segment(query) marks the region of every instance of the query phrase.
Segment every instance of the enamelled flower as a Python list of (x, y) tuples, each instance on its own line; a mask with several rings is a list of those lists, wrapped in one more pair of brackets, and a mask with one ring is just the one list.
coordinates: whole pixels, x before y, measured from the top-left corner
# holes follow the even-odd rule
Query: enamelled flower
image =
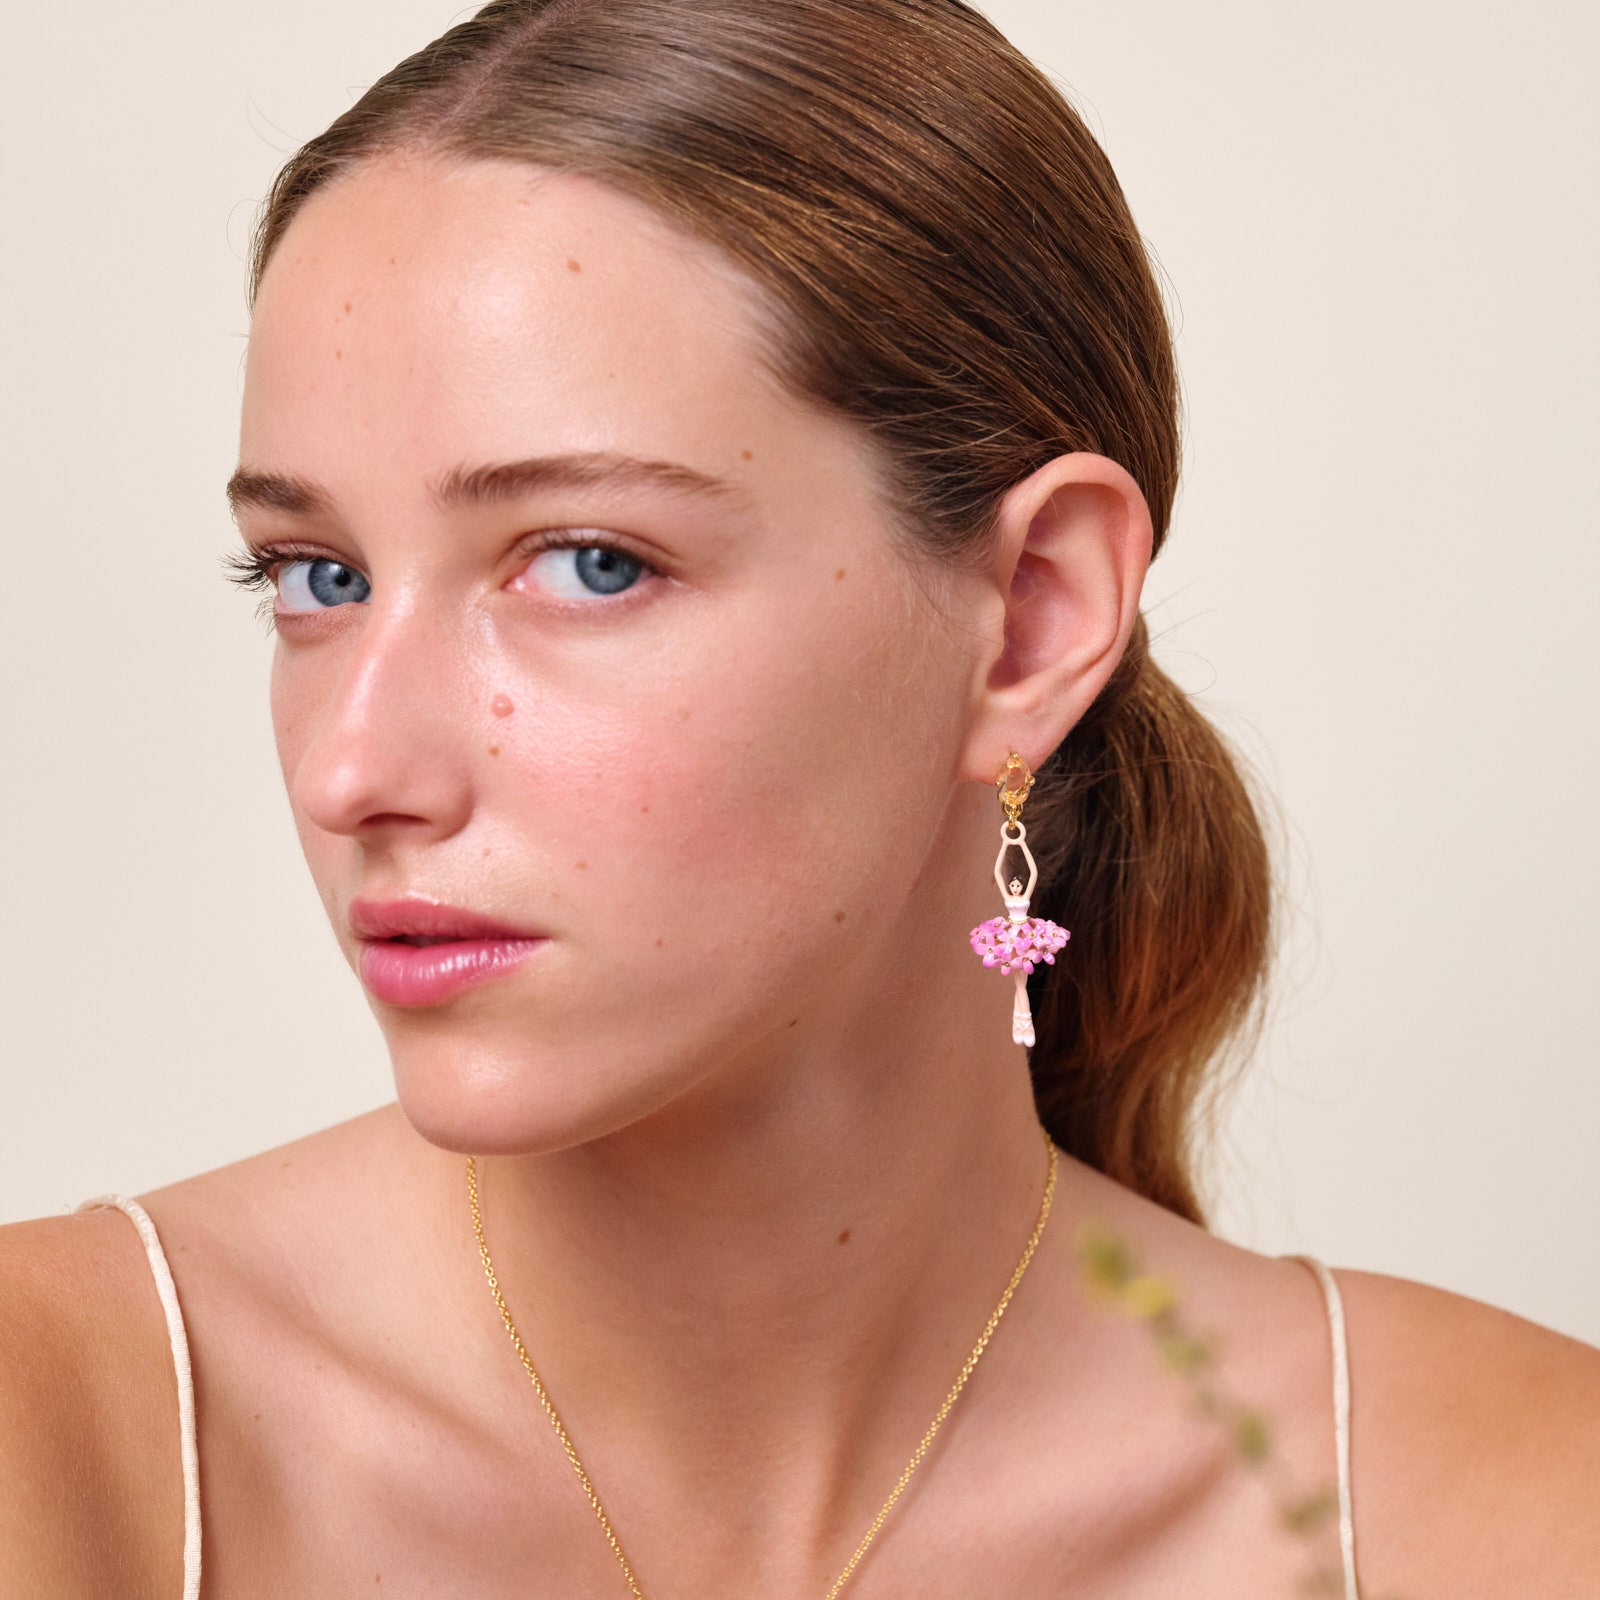
[(985, 921), (970, 932), (971, 949), (981, 956), (985, 967), (999, 966), (1004, 974), (1019, 966), (1031, 975), (1038, 960), (1054, 964), (1055, 952), (1062, 949), (1070, 936), (1068, 930), (1047, 919), (1030, 917), (1016, 923), (1005, 917), (994, 917)]

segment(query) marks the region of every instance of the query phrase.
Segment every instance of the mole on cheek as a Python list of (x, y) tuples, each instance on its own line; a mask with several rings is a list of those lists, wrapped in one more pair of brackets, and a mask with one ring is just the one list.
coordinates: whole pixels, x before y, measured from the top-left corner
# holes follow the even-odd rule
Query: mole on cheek
[(846, 1244), (849, 1240), (851, 1235), (850, 1231), (847, 1227), (839, 1233), (837, 1243), (841, 1245)]
[(492, 700), (490, 709), (496, 717), (504, 718), (512, 714), (514, 706), (511, 700), (505, 694), (498, 694)]
[(495, 745), (488, 746), (488, 754), (492, 757), (497, 757), (500, 753), (500, 748)]
[(580, 262), (575, 259), (568, 258), (566, 262), (566, 266), (569, 271), (573, 273), (580, 273), (582, 269)]

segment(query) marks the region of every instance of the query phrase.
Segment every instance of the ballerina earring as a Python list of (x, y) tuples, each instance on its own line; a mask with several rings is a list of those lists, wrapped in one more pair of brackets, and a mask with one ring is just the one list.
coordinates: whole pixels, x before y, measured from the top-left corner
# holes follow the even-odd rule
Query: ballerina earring
[[(1035, 779), (1020, 755), (1013, 750), (995, 782), (1005, 816), (1001, 826), (1001, 842), (993, 873), (1006, 907), (1007, 916), (990, 918), (971, 931), (969, 942), (986, 967), (999, 966), (1002, 973), (1013, 973), (1015, 986), (1012, 1027), (1012, 1041), (1032, 1048), (1036, 1041), (1026, 987), (1026, 976), (1034, 971), (1038, 959), (1054, 965), (1055, 955), (1067, 942), (1070, 932), (1050, 920), (1028, 916), (1028, 907), (1037, 879), (1037, 866), (1026, 844), (1026, 829), (1019, 816)], [(1026, 889), (1016, 876), (1007, 882), (1001, 873), (1008, 848), (1020, 848), (1029, 868)], [(1008, 780), (1020, 770), (1020, 787), (1008, 787)]]

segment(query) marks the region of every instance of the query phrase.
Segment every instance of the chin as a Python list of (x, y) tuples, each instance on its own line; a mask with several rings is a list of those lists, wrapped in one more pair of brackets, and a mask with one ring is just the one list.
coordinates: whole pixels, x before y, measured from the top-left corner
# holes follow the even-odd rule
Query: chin
[(613, 1134), (671, 1103), (696, 1074), (686, 1070), (679, 1079), (659, 1053), (640, 1062), (635, 1073), (592, 1043), (534, 1044), (525, 1036), (504, 1043), (476, 1035), (465, 1039), (436, 1029), (421, 1037), (408, 1029), (388, 1040), (397, 1098), (410, 1125), (424, 1139), (441, 1149), (464, 1154), (545, 1154), (567, 1149)]

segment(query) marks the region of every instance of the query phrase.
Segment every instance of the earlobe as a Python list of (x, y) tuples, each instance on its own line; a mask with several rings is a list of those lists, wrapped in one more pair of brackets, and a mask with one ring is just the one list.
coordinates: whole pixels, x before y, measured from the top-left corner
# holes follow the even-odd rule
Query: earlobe
[(978, 711), (969, 736), (962, 774), (976, 778), (987, 775), (1008, 749), (1017, 749), (1033, 765), (1041, 764), (1088, 708), (1115, 668), (1134, 625), (1153, 540), (1152, 518), (1142, 491), (1127, 470), (1104, 456), (1078, 451), (1055, 458), (1009, 490), (998, 509), (991, 581), (1004, 597), (1003, 640), (999, 653), (980, 664), (980, 681), (974, 685)]

